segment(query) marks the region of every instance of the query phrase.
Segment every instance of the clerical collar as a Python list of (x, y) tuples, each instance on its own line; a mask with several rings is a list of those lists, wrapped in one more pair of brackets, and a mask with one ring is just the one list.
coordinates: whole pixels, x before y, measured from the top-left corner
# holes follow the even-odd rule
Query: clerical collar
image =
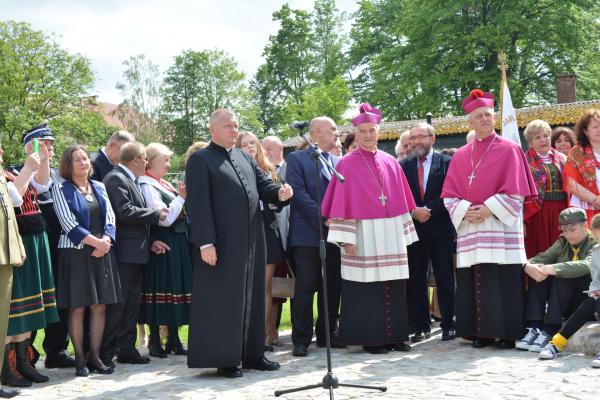
[(374, 156), (376, 154), (378, 150), (377, 148), (374, 150), (373, 151), (365, 149), (359, 146), (357, 150), (361, 152), (362, 154)]
[(232, 149), (236, 146), (230, 146), (232, 147), (227, 148), (218, 144), (213, 141), (212, 141), (209, 143), (219, 149), (222, 149), (229, 153), (231, 153)]

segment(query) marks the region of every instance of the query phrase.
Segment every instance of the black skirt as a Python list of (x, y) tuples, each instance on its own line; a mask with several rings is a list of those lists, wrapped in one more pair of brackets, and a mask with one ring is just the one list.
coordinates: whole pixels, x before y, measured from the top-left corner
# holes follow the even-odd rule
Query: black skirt
[(269, 209), (265, 209), (262, 211), (263, 215), (263, 221), (265, 234), (265, 238), (267, 259), (266, 264), (277, 264), (284, 261), (283, 246), (281, 240), (279, 230), (274, 229), (273, 221), (277, 222), (274, 211)]
[(456, 331), (458, 336), (519, 340), (525, 332), (525, 293), (522, 266), (517, 264), (504, 265), (494, 264), (480, 264), (467, 268), (457, 268), (456, 317)]
[(339, 338), (342, 343), (350, 345), (376, 346), (401, 343), (408, 339), (408, 331), (405, 288), (405, 280), (397, 280), (366, 283), (342, 280), (341, 309), (339, 327)]

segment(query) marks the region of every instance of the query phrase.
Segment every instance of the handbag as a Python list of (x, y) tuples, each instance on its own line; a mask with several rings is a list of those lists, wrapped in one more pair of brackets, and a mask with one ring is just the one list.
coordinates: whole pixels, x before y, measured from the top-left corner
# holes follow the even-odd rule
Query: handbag
[(295, 281), (295, 277), (294, 273), (291, 268), (289, 263), (286, 259), (285, 261), (288, 277), (273, 277), (271, 284), (271, 293), (273, 298), (294, 298)]

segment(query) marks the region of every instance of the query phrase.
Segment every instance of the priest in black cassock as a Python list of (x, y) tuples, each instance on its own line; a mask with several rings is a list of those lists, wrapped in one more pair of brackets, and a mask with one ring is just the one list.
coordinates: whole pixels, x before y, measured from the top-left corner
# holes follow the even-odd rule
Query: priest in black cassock
[(266, 251), (260, 203), (261, 199), (265, 206), (286, 202), (293, 194), (290, 186), (273, 183), (247, 154), (234, 146), (238, 133), (238, 122), (234, 113), (226, 109), (218, 109), (211, 114), (209, 128), (212, 140), (209, 146), (193, 154), (186, 164), (187, 211), (190, 221), (189, 239), (193, 246), (192, 255), (194, 267), (192, 303), (188, 345), (188, 366), (192, 368), (204, 368), (217, 367), (219, 375), (230, 378), (241, 377), (240, 362), (243, 368), (263, 370), (277, 370), (280, 364), (267, 360), (264, 356), (265, 325), (264, 318), (264, 296)]

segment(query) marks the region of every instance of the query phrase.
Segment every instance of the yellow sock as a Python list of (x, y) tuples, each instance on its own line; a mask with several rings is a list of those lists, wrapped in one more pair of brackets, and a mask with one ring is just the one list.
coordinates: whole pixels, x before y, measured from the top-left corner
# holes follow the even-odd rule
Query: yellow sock
[(556, 346), (559, 351), (562, 351), (563, 349), (567, 344), (568, 340), (563, 336), (559, 333), (557, 333), (552, 337), (551, 342)]

